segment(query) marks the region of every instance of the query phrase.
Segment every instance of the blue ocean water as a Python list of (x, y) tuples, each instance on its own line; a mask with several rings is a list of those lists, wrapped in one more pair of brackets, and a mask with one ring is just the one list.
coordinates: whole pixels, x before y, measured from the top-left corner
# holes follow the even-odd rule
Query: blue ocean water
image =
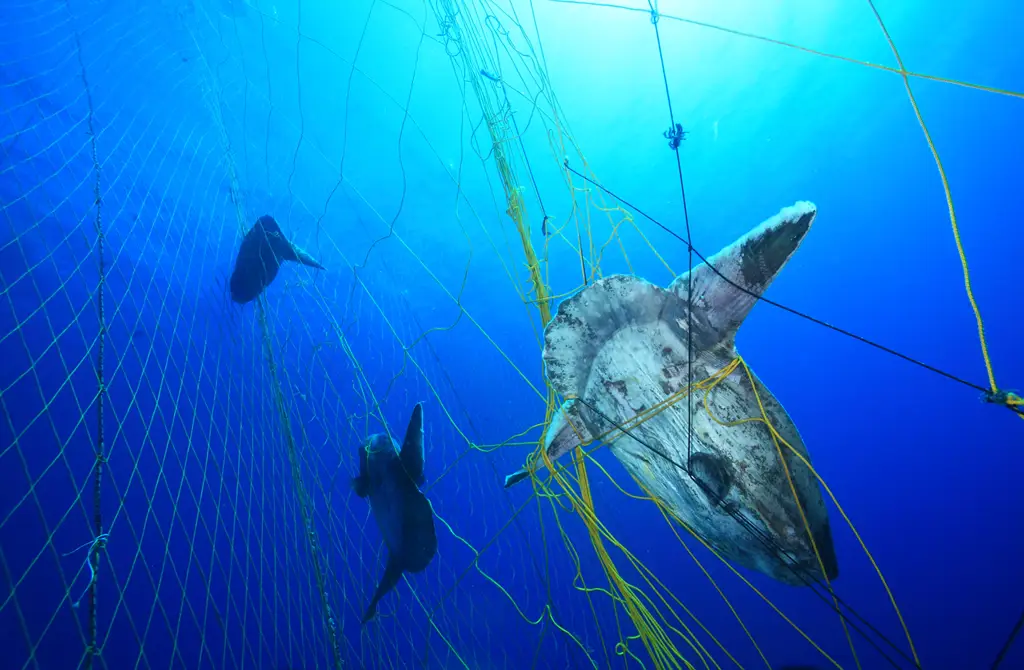
[[(878, 17), (883, 18), (946, 174), (996, 382), (1004, 391), (1024, 388), (1018, 333), (1024, 77), (1020, 9), (1010, 2), (638, 2), (619, 6), (534, 0), (451, 2), (414, 0), (121, 2), (18, 0), (0, 14), (0, 411), (0, 621), (4, 668), (524, 668), (687, 667), (681, 659), (654, 661), (609, 583), (582, 518), (565, 497), (538, 496), (530, 483), (503, 490), (503, 476), (521, 467), (541, 436), (547, 406), (540, 321), (501, 169), (515, 174), (554, 309), (586, 273), (628, 272), (665, 286), (687, 266), (686, 226), (695, 248), (707, 257), (797, 199), (817, 204), (816, 224), (765, 297), (905, 355), (898, 356), (766, 303), (756, 306), (736, 338), (740, 353), (793, 416), (818, 471), (857, 530), (828, 503), (840, 574), (834, 585), (848, 629), (823, 590), (791, 587), (738, 567), (749, 584), (654, 509), (607, 448), (596, 451), (588, 471), (608, 554), (692, 667), (916, 667), (907, 636), (874, 566), (884, 574), (923, 668), (992, 668), (1021, 614), (1021, 418), (980, 398), (989, 381), (939, 172)], [(399, 584), (366, 627), (358, 621), (382, 572), (386, 553), (366, 502), (351, 493), (360, 447), (373, 432), (401, 434), (414, 402), (424, 401), (427, 485), (440, 547), (431, 567)], [(226, 288), (242, 232), (267, 213), (328, 269), (320, 273), (287, 264), (258, 304), (233, 305)], [(688, 131), (676, 155), (663, 134), (674, 120)], [(1002, 668), (1024, 667), (1019, 641), (999, 660)]]

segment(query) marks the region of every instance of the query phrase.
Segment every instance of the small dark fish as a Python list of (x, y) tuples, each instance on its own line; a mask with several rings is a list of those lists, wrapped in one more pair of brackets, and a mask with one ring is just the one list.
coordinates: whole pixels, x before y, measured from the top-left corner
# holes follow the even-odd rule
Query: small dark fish
[(362, 620), (364, 624), (374, 617), (379, 601), (395, 587), (404, 572), (418, 573), (424, 570), (436, 554), (437, 544), (432, 507), (419, 488), (424, 482), (424, 458), (422, 404), (418, 403), (414, 408), (401, 448), (386, 433), (371, 436), (366, 446), (359, 449), (359, 473), (352, 482), (355, 493), (362, 498), (368, 498), (372, 513), (388, 548), (388, 559), (385, 571)]
[(243, 304), (252, 301), (274, 280), (283, 261), (293, 261), (318, 269), (325, 269), (305, 251), (291, 243), (283, 234), (275, 219), (267, 214), (259, 218), (255, 224), (243, 237), (229, 283), (232, 301)]

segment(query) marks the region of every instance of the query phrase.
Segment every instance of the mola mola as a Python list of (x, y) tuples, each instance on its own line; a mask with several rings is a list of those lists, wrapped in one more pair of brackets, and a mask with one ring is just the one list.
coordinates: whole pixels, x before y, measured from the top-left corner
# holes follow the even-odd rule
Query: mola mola
[(361, 498), (369, 498), (371, 510), (388, 549), (388, 559), (384, 573), (362, 620), (364, 624), (374, 616), (378, 603), (397, 583), (403, 572), (419, 573), (425, 569), (436, 553), (437, 546), (432, 507), (419, 488), (424, 482), (424, 458), (422, 404), (418, 403), (414, 408), (400, 451), (389, 435), (377, 434), (370, 437), (366, 446), (359, 449), (360, 474), (352, 480), (354, 491)]
[(243, 237), (230, 280), (230, 291), (232, 300), (243, 304), (252, 301), (275, 279), (282, 261), (293, 261), (318, 269), (325, 269), (306, 252), (289, 241), (283, 234), (275, 219), (268, 215), (260, 216), (255, 224)]
[[(747, 233), (704, 264), (675, 279), (666, 290), (634, 276), (614, 275), (601, 279), (560, 304), (555, 318), (546, 326), (543, 358), (552, 388), (567, 399), (545, 432), (544, 445), (552, 462), (575, 447), (611, 434), (609, 447), (631, 475), (722, 556), (788, 584), (799, 585), (839, 575), (827, 513), (817, 482), (810, 469), (781, 442), (778, 448), (762, 419), (727, 426), (723, 424), (762, 417), (758, 397), (769, 421), (794, 450), (808, 459), (806, 448), (790, 416), (760, 380), (740, 366), (707, 391), (693, 390), (691, 423), (685, 389), (710, 378), (736, 359), (735, 334), (745, 317), (800, 244), (817, 213), (813, 203), (797, 202)], [(505, 479), (507, 487), (529, 476), (523, 469)], [(631, 426), (644, 411), (651, 410), (652, 417)], [(688, 282), (693, 294), (692, 311), (688, 306)], [(688, 346), (692, 347), (692, 371), (688, 363)]]

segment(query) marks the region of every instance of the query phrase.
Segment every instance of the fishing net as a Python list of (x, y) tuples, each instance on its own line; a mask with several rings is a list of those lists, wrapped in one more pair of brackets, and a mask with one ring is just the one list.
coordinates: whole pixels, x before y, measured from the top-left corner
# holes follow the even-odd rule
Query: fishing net
[[(340, 3), (241, 1), (139, 3), (26, 0), (3, 15), (0, 319), (0, 458), (1, 624), (10, 667), (341, 668), (771, 667), (787, 648), (838, 667), (914, 667), (917, 653), (879, 570), (867, 619), (827, 583), (814, 583), (811, 595), (777, 597), (722, 561), (610, 458), (587, 443), (546, 472), (537, 444), (562, 401), (546, 385), (540, 358), (544, 329), (560, 300), (607, 274), (641, 272), (664, 285), (695, 262), (678, 218), (668, 227), (606, 189), (569, 130), (575, 120), (559, 103), (548, 64), (574, 58), (544, 21), (568, 8), (528, 3), (380, 0)], [(387, 432), (400, 442), (412, 405), (424, 401), (428, 485), (441, 546), (429, 569), (400, 583), (370, 625), (359, 622), (387, 557), (365, 503), (350, 492), (360, 447), (371, 433)], [(327, 270), (286, 267), (260, 300), (239, 307), (228, 296), (227, 279), (243, 233), (266, 212)], [(839, 58), (644, 5), (625, 8), (573, 7), (578, 19), (594, 12), (643, 34), (652, 65), (672, 74), (660, 46), (696, 29), (715, 32), (722, 45), (753, 44), (758, 55)], [(656, 128), (675, 171), (686, 105), (678, 103), (671, 120), (660, 110)], [(727, 375), (748, 375), (744, 359), (671, 400), (700, 399)], [(533, 477), (519, 489), (503, 490), (502, 478), (529, 461)], [(1014, 408), (1019, 399), (996, 386), (987, 357), (990, 399)], [(834, 533), (853, 530), (829, 491)], [(904, 67), (859, 64), (913, 85)], [(599, 90), (600, 66), (583, 71)]]

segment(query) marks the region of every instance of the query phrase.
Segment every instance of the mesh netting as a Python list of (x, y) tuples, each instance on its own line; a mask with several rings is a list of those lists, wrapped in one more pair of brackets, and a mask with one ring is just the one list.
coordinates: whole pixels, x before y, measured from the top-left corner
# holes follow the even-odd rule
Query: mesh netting
[[(810, 614), (750, 596), (746, 583), (685, 533), (611, 458), (568, 457), (552, 477), (534, 472), (532, 490), (505, 492), (501, 479), (524, 462), (562, 401), (546, 386), (540, 360), (544, 329), (559, 299), (607, 274), (653, 268), (662, 285), (686, 269), (686, 240), (651, 243), (652, 227), (603, 190), (571, 135), (547, 73), (542, 36), (531, 3), (375, 1), (353, 3), (213, 2), (116, 3), (28, 0), (3, 10), (0, 292), (2, 374), (0, 558), (5, 586), (0, 615), (10, 667), (359, 668), (765, 667), (773, 645), (799, 644), (844, 667), (912, 667), (917, 656), (879, 582), (884, 635), (821, 587), (823, 607)], [(375, 623), (359, 624), (387, 557), (365, 503), (350, 492), (359, 448), (371, 433), (387, 432), (400, 441), (412, 405), (425, 402), (428, 485), (441, 547), (430, 566), (389, 594)], [(267, 212), (327, 270), (286, 267), (261, 299), (242, 307), (231, 302), (226, 284), (242, 235)], [(645, 568), (646, 555), (670, 543), (687, 566), (685, 578)], [(665, 524), (635, 528), (629, 519), (652, 516)], [(650, 8), (622, 17), (650, 23)], [(741, 358), (721, 375), (745, 375)]]

